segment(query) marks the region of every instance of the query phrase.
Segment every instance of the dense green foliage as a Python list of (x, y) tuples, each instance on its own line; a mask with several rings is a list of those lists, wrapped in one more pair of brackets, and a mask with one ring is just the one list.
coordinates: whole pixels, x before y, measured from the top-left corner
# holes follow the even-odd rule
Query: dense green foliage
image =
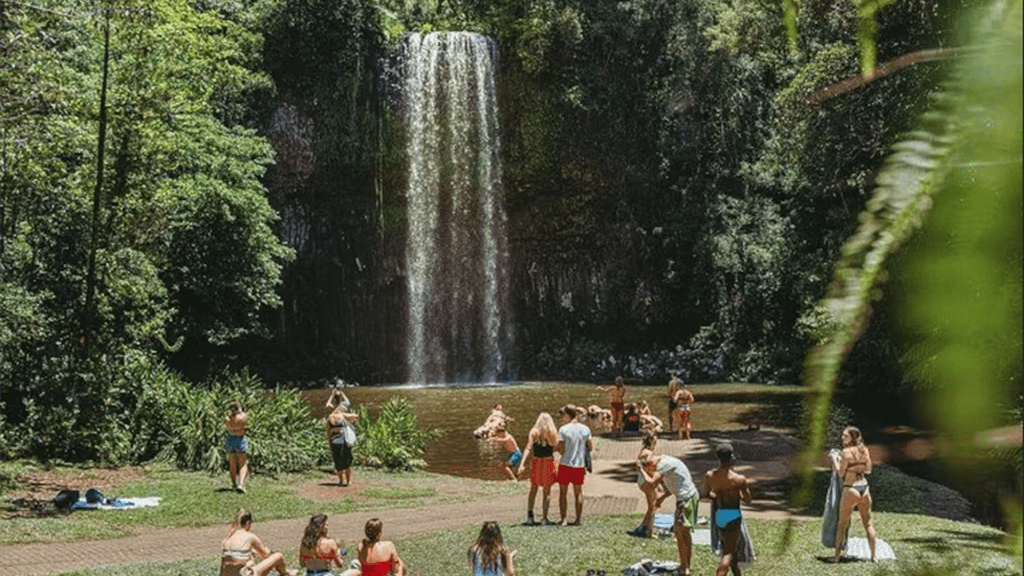
[(388, 400), (382, 407), (377, 417), (373, 418), (365, 406), (359, 407), (358, 440), (354, 451), (354, 460), (357, 464), (390, 470), (411, 470), (425, 465), (422, 456), (428, 441), (438, 436), (440, 431), (420, 428), (417, 423), (415, 414), (409, 401), (397, 396)]
[(971, 29), (976, 49), (957, 62), (950, 79), (912, 133), (893, 148), (854, 234), (845, 242), (830, 291), (817, 310), (825, 319), (807, 361), (806, 381), (811, 391), (810, 418), (815, 425), (804, 454), (804, 473), (809, 483), (813, 462), (822, 447), (829, 407), (841, 366), (865, 328), (885, 274), (887, 262), (929, 214), (930, 220), (911, 246), (896, 282), (902, 312), (898, 322), (910, 343), (904, 362), (929, 424), (950, 434), (943, 451), (959, 477), (971, 478), (973, 496), (986, 503), (987, 521), (996, 521), (993, 503), (1005, 498), (1007, 509), (1002, 521), (1015, 532), (1018, 556), (1021, 548), (1019, 441), (994, 451), (980, 433), (998, 426), (1020, 426), (1022, 177), (1021, 172), (1021, 2), (993, 5)]
[(182, 0), (6, 3), (0, 14), (0, 41), (6, 58), (0, 72), (0, 167), (2, 249), (0, 253), (0, 391), (4, 431), (20, 441), (4, 448), (48, 457), (123, 460), (135, 449), (120, 420), (138, 411), (142, 386), (170, 355), (177, 365), (202, 375), (219, 361), (210, 359), (217, 350), (244, 337), (266, 332), (260, 313), (279, 304), (276, 288), (290, 251), (276, 239), (271, 226), (277, 217), (266, 201), (261, 177), (272, 157), (268, 141), (253, 130), (249, 100), (272, 89), (266, 75), (258, 71), (260, 36), (239, 23), (244, 15)]

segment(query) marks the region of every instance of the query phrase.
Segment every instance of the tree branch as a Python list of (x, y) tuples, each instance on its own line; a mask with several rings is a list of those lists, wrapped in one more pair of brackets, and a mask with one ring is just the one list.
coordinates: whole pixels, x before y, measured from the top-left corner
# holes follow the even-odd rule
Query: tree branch
[(923, 50), (904, 55), (884, 63), (876, 67), (874, 72), (871, 76), (855, 75), (814, 93), (808, 97), (808, 101), (813, 104), (817, 104), (852, 91), (861, 87), (872, 81), (885, 77), (911, 65), (919, 63), (948, 59), (959, 56), (972, 48), (953, 48), (949, 49), (937, 49)]

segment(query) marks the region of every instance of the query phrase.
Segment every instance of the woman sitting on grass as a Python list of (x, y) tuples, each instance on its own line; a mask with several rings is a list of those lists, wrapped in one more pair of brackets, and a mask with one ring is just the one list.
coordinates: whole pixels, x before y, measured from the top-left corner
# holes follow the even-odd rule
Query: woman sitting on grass
[(357, 545), (357, 554), (360, 564), (362, 576), (406, 576), (406, 569), (404, 563), (397, 554), (397, 549), (391, 541), (381, 541), (382, 523), (378, 518), (371, 518), (365, 525), (365, 538)]
[[(332, 563), (340, 569), (344, 568), (345, 551), (338, 549), (338, 544), (335, 540), (328, 538), (328, 517), (322, 513), (312, 516), (305, 530), (299, 549), (299, 563), (306, 571), (306, 576), (336, 576), (332, 570)], [(350, 569), (342, 572), (337, 572), (337, 576), (359, 576), (359, 570)]]
[[(271, 553), (256, 535), (251, 532), (252, 522), (252, 514), (247, 510), (239, 509), (235, 514), (233, 523), (222, 541), (222, 551), (220, 576), (265, 576), (275, 569), (281, 576), (295, 576), (295, 571), (287, 569), (282, 553)], [(262, 559), (259, 563), (255, 561), (255, 556)]]
[(468, 553), (469, 575), (474, 576), (515, 576), (514, 559), (517, 552), (504, 544), (499, 524), (494, 521), (488, 521), (483, 524), (477, 541), (469, 548)]

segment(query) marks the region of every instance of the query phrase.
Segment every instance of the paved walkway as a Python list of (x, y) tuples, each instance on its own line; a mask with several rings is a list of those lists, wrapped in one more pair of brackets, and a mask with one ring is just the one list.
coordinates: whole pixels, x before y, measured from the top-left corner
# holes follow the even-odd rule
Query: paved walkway
[[(37, 575), (83, 568), (156, 560), (175, 560), (216, 555), (226, 527), (219, 525), (203, 528), (152, 529), (141, 535), (117, 539), (69, 543), (46, 543), (0, 547), (0, 576)], [(655, 451), (684, 458), (698, 484), (706, 471), (718, 466), (711, 446), (717, 438), (732, 441), (740, 463), (736, 470), (759, 481), (777, 480), (789, 475), (788, 459), (797, 451), (797, 440), (768, 430), (697, 433), (691, 441), (661, 440)], [(598, 437), (593, 455), (594, 473), (588, 476), (585, 492), (584, 516), (644, 512), (644, 502), (636, 484), (635, 457), (640, 448), (636, 436), (620, 438)], [(415, 508), (381, 510), (375, 513), (384, 523), (386, 537), (393, 539), (479, 524), (484, 517), (504, 523), (522, 522), (525, 515), (525, 496), (510, 496), (469, 503), (441, 504)], [(256, 531), (271, 550), (295, 549), (307, 522), (306, 518), (258, 522)], [(361, 528), (369, 515), (365, 510), (331, 517), (335, 535), (347, 542), (355, 542), (362, 537)], [(755, 499), (748, 516), (782, 518), (789, 514), (781, 502)], [(708, 502), (702, 502), (700, 514), (709, 516)], [(557, 491), (553, 494), (552, 508), (557, 516)], [(675, 504), (671, 498), (662, 505), (666, 512)]]

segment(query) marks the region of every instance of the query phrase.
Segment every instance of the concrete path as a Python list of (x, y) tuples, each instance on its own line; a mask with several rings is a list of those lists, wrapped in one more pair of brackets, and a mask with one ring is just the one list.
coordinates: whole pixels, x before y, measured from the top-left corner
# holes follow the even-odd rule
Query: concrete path
[[(36, 575), (82, 568), (157, 560), (175, 560), (198, 557), (216, 557), (226, 527), (218, 525), (205, 528), (149, 529), (141, 535), (110, 540), (66, 543), (46, 543), (0, 547), (0, 576)], [(377, 516), (384, 522), (384, 537), (392, 539), (479, 524), (486, 518), (506, 524), (522, 522), (525, 517), (525, 496), (509, 496), (468, 503), (440, 504), (417, 508), (389, 509), (376, 512), (362, 511), (331, 516), (332, 533), (349, 544), (362, 538), (362, 527), (369, 517)], [(718, 466), (711, 445), (719, 439), (732, 441), (739, 460), (738, 471), (760, 481), (777, 480), (790, 474), (788, 462), (797, 449), (797, 440), (773, 431), (696, 432), (694, 440), (685, 441), (662, 439), (655, 452), (681, 457), (688, 465), (698, 486), (706, 471)], [(636, 484), (635, 458), (640, 449), (637, 437), (610, 438), (597, 437), (592, 458), (595, 471), (588, 478), (584, 490), (584, 516), (643, 512), (644, 502)], [(307, 518), (257, 522), (254, 530), (271, 550), (297, 549)], [(788, 517), (789, 513), (779, 501), (758, 498), (749, 509), (748, 516), (776, 518)], [(557, 487), (552, 494), (552, 515), (558, 517)], [(701, 502), (700, 515), (709, 516), (709, 503)], [(663, 505), (663, 511), (671, 511), (675, 502), (670, 497)], [(536, 513), (540, 511), (539, 495)]]

